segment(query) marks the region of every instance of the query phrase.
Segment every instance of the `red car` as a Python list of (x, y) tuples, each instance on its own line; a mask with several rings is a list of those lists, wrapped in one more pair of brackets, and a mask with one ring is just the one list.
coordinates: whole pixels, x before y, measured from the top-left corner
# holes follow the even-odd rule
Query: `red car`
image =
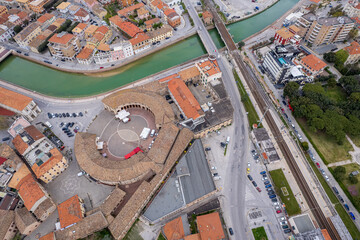
[(317, 161), (316, 164), (319, 169), (320, 167), (320, 165)]
[(256, 188), (258, 192), (261, 192), (261, 189), (258, 187)]
[(281, 107), (281, 111), (284, 113), (285, 112), (283, 107), (282, 109)]
[(59, 149), (62, 151), (65, 147), (66, 146), (63, 146)]
[(281, 210), (277, 210), (276, 213), (278, 214), (282, 212)]

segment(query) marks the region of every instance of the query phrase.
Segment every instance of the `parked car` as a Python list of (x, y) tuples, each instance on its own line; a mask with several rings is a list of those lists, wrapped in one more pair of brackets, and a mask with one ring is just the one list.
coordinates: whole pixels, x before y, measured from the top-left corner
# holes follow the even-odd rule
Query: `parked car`
[(286, 225), (288, 223), (286, 221), (282, 221), (281, 223), (280, 221), (280, 225)]
[(350, 210), (348, 205), (346, 204), (344, 204), (345, 209), (348, 211)]
[(257, 185), (255, 181), (252, 181), (252, 183), (256, 188), (257, 186)]
[(260, 175), (266, 174), (266, 171), (262, 171), (261, 173), (260, 171)]
[(250, 168), (247, 168), (247, 174), (251, 173), (250, 172)]
[(284, 233), (290, 233), (291, 231), (291, 229), (286, 229), (285, 228)]
[(272, 195), (270, 195), (269, 198), (271, 199), (276, 198), (276, 195), (274, 194)]
[(212, 148), (209, 147), (205, 148), (205, 151), (210, 151), (211, 149)]
[(333, 191), (337, 194), (339, 194), (339, 193), (336, 187), (332, 187)]
[(343, 203), (344, 203), (344, 199), (339, 195), (338, 196), (339, 200)]
[(265, 189), (269, 192), (274, 190), (271, 188)]
[(316, 165), (319, 169), (320, 168), (320, 164), (317, 162), (316, 161)]
[(265, 181), (269, 179), (267, 177), (263, 177), (262, 180), (263, 181)]
[(253, 179), (251, 175), (247, 175), (248, 178), (251, 182)]
[(281, 221), (285, 221), (287, 219), (285, 217), (281, 217), (280, 220)]
[(10, 137), (6, 137), (2, 138), (2, 141), (6, 141), (10, 140)]
[(356, 219), (353, 213), (351, 212), (349, 212), (350, 217), (354, 220)]
[(276, 193), (274, 191), (270, 191), (269, 190), (268, 195), (272, 195)]
[(258, 187), (256, 187), (257, 191), (260, 192), (261, 192), (261, 189)]
[(270, 200), (275, 204), (273, 205), (278, 204), (279, 204), (277, 198), (274, 198)]
[(276, 213), (279, 214), (283, 211), (280, 210), (277, 210)]
[(269, 188), (273, 186), (270, 184), (269, 184), (265, 186), (265, 188)]
[(264, 182), (265, 185), (267, 185), (271, 182), (267, 180), (267, 181)]
[(231, 228), (229, 228), (229, 232), (231, 236), (232, 235), (235, 233), (233, 233), (233, 229)]
[(282, 228), (284, 229), (288, 229), (290, 227), (287, 225), (283, 225)]

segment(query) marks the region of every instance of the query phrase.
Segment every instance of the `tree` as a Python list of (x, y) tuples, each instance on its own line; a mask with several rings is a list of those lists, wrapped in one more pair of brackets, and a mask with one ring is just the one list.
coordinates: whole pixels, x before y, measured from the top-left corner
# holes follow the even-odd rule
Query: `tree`
[(311, 130), (315, 132), (318, 130), (323, 130), (325, 126), (325, 123), (323, 119), (319, 118), (313, 118), (310, 122)]
[(337, 166), (334, 170), (334, 176), (337, 180), (341, 180), (343, 179), (346, 172), (346, 171), (345, 167), (341, 166)]
[(242, 41), (241, 40), (238, 44), (239, 51), (240, 50), (241, 50), (244, 45), (245, 47), (245, 43)]
[(336, 56), (334, 52), (328, 52), (329, 53), (325, 53), (323, 56), (324, 60), (330, 63), (334, 63), (336, 60)]
[(358, 182), (358, 181), (357, 177), (351, 174), (350, 174), (348, 178), (348, 179), (351, 184), (357, 184)]
[(39, 53), (42, 53), (44, 50), (45, 52), (45, 50), (47, 47), (48, 41), (44, 41), (43, 43), (39, 45), (37, 50), (38, 50)]
[(344, 76), (339, 79), (339, 82), (343, 87), (348, 94), (349, 95), (350, 95), (354, 92), (360, 92), (360, 84), (358, 79), (357, 79), (353, 76)]
[(284, 96), (289, 97), (292, 101), (294, 97), (295, 98), (299, 96), (299, 89), (300, 85), (298, 83), (294, 82), (291, 82), (287, 83), (284, 89)]
[(343, 49), (340, 50), (335, 53), (336, 57), (335, 64), (336, 66), (340, 66), (344, 65), (344, 64), (347, 59), (349, 55), (349, 53)]
[(335, 79), (336, 78), (331, 78), (327, 80), (327, 86), (331, 88), (334, 88), (335, 87), (337, 83)]
[(309, 147), (308, 142), (301, 142), (301, 145), (304, 151), (308, 151), (309, 149)]
[(20, 25), (16, 25), (13, 30), (14, 30), (15, 33), (17, 33), (21, 32), (22, 28), (23, 29)]
[(356, 28), (352, 28), (354, 29), (350, 30), (349, 34), (349, 38), (351, 39), (355, 39), (357, 37), (358, 33), (358, 29)]

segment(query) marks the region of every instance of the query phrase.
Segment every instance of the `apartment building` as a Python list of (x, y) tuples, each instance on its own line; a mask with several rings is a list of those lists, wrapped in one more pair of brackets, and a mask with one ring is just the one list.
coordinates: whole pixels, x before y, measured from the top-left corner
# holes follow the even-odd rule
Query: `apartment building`
[(13, 27), (9, 27), (3, 24), (1, 24), (0, 27), (0, 42), (4, 42), (8, 40), (14, 36), (15, 34), (14, 30), (13, 32)]
[(7, 14), (8, 12), (7, 7), (2, 5), (0, 5), (0, 16), (4, 14)]
[(17, 227), (20, 233), (24, 235), (28, 235), (32, 233), (40, 224), (40, 222), (36, 220), (36, 218), (24, 207), (15, 210), (15, 224)]
[(98, 45), (106, 43), (111, 37), (112, 35), (112, 30), (108, 27), (103, 25), (103, 26), (98, 27), (93, 34), (93, 36), (92, 37), (88, 39), (87, 43), (88, 45), (92, 45), (95, 47), (99, 46)]
[(97, 53), (94, 55), (94, 59), (95, 63), (100, 64), (104, 64), (113, 62), (118, 61), (123, 59), (134, 55), (134, 52), (131, 43), (128, 41), (122, 41), (122, 42), (110, 45), (104, 44), (99, 45), (97, 49)]
[(360, 44), (354, 41), (350, 44), (350, 46), (345, 47), (344, 50), (348, 52), (349, 55), (347, 59), (344, 64), (352, 64), (357, 63), (360, 59)]
[(169, 26), (167, 25), (163, 27), (153, 31), (148, 32), (147, 35), (148, 35), (150, 39), (149, 38), (150, 43), (152, 43), (156, 42), (161, 41), (172, 36), (173, 34), (173, 29)]
[(85, 31), (86, 29), (89, 25), (85, 23), (79, 23), (72, 31), (72, 33), (80, 39), (82, 39), (84, 37)]
[(29, 4), (30, 8), (30, 9), (36, 13), (40, 13), (44, 12), (45, 8), (44, 10), (44, 5), (48, 3), (51, 0), (35, 0), (33, 1)]
[(4, 210), (0, 210), (0, 227), (1, 225), (0, 232), (0, 239), (4, 240), (8, 240), (13, 239), (17, 231), (16, 230), (15, 219), (15, 215), (14, 211)]
[(349, 1), (345, 6), (343, 9), (343, 10), (347, 16), (349, 16), (351, 18), (355, 18), (360, 17), (360, 3), (359, 5), (358, 1), (351, 2)]
[(93, 46), (86, 45), (80, 52), (76, 57), (77, 61), (81, 64), (89, 65), (93, 60), (93, 56), (94, 48)]
[(130, 15), (136, 14), (135, 13), (136, 11), (144, 7), (144, 5), (141, 1), (140, 3), (138, 3), (134, 5), (124, 8), (118, 11), (117, 13), (119, 16), (123, 16), (128, 17)]
[(121, 5), (122, 7), (126, 7), (130, 6), (134, 4), (135, 0), (121, 0)]
[(69, 2), (63, 2), (57, 6), (56, 9), (60, 12), (64, 14), (68, 12), (69, 10), (69, 6), (72, 4)]
[(56, 19), (56, 17), (52, 14), (46, 13), (44, 14), (40, 17), (37, 19), (37, 23), (38, 21), (41, 25), (41, 28), (43, 31), (49, 27)]
[(176, 11), (170, 8), (169, 8), (165, 10), (164, 11), (165, 19), (171, 27), (175, 28), (181, 24), (181, 20), (180, 16), (176, 13)]
[(102, 19), (106, 16), (107, 12), (104, 8), (99, 5), (101, 4), (96, 4), (92, 9), (93, 12), (98, 18)]
[(317, 18), (313, 13), (308, 13), (299, 18), (295, 25), (299, 28), (299, 35), (303, 36), (304, 40), (314, 45), (318, 45), (344, 41), (355, 24), (349, 17), (344, 16), (340, 17), (322, 18)]
[(276, 32), (274, 36), (274, 43), (282, 45), (292, 44), (297, 45), (300, 43), (301, 39), (302, 38), (298, 35), (297, 34), (300, 30), (299, 28), (294, 25), (293, 25), (288, 28), (285, 28), (285, 27), (278, 30)]
[(90, 16), (88, 12), (85, 9), (81, 8), (74, 14), (74, 19), (79, 22), (88, 22), (90, 20)]
[(213, 18), (212, 14), (208, 11), (204, 11), (202, 14), (202, 18), (204, 22), (205, 25), (211, 25), (213, 22)]
[(36, 177), (46, 183), (50, 182), (64, 171), (68, 166), (68, 162), (58, 149), (52, 146), (51, 142), (38, 130), (32, 125), (20, 130), (12, 142), (18, 153), (22, 155), (32, 170)]
[(79, 39), (74, 35), (66, 32), (62, 32), (54, 35), (48, 40), (49, 42), (48, 46), (51, 54), (54, 58), (59, 59), (70, 60), (74, 60), (76, 55), (80, 51), (81, 47)]
[(14, 39), (20, 47), (27, 49), (30, 42), (34, 39), (39, 35), (41, 34), (41, 24), (38, 22), (35, 22), (31, 23), (20, 32), (16, 35), (15, 35)]
[(137, 10), (137, 14), (139, 19), (147, 19), (149, 16), (149, 11), (144, 8), (146, 7), (143, 7)]
[(136, 54), (149, 48), (150, 48), (150, 38), (146, 33), (140, 32), (142, 33), (139, 33), (134, 37), (129, 40), (129, 41), (131, 44), (135, 54)]
[(222, 77), (222, 73), (220, 69), (216, 60), (212, 60), (208, 59), (210, 60), (203, 60), (200, 62), (196, 63), (196, 67), (197, 67), (200, 73), (200, 77), (201, 83), (205, 86), (207, 86), (209, 82), (213, 81)]
[(153, 28), (154, 24), (158, 24), (161, 23), (160, 19), (158, 18), (154, 18), (149, 20), (148, 20), (144, 22), (145, 26), (145, 28), (148, 32), (153, 30)]
[(33, 100), (32, 98), (26, 96), (9, 90), (4, 88), (0, 87), (0, 107), (4, 108), (8, 110), (23, 116), (29, 121), (33, 121), (38, 115), (41, 111), (39, 107), (37, 105)]
[(30, 10), (30, 6), (28, 5), (34, 0), (16, 0), (19, 6), (24, 10)]
[(304, 72), (308, 75), (311, 76), (316, 76), (320, 74), (325, 68), (327, 66), (325, 62), (324, 62), (313, 54), (309, 54), (311, 55), (306, 56), (301, 59), (300, 63), (303, 67)]
[(115, 28), (120, 30), (123, 34), (130, 38), (131, 38), (135, 37), (138, 33), (142, 33), (143, 31), (131, 22), (123, 21), (119, 16), (115, 16), (109, 19), (110, 23), (111, 26)]

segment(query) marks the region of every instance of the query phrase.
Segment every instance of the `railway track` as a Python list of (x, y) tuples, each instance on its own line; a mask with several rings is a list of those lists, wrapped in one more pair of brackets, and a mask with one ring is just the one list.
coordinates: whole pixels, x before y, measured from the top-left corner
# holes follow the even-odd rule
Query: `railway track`
[[(329, 222), (322, 211), (316, 199), (301, 172), (291, 152), (275, 122), (271, 114), (266, 114), (265, 118), (273, 135), (276, 140), (283, 155), (288, 164), (293, 175), (305, 198), (306, 201), (318, 224), (320, 229), (326, 229), (333, 240), (337, 239), (341, 240), (340, 236), (332, 223)], [(205, 1), (214, 17), (214, 23), (230, 53), (234, 59), (246, 81), (254, 98), (263, 114), (264, 115), (270, 104), (266, 101), (267, 97), (262, 95), (263, 90), (259, 88), (255, 78), (249, 72), (245, 65), (239, 52), (231, 36), (225, 26), (212, 6), (209, 0)]]

